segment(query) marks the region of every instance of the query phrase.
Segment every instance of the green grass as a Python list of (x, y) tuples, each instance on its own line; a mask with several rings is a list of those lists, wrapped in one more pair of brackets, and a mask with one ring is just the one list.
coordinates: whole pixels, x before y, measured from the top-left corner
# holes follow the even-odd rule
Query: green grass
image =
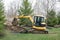
[(49, 34), (25, 34), (15, 33), (11, 33), (7, 31), (5, 32), (7, 33), (5, 37), (1, 39), (0, 40), (60, 40), (60, 28), (51, 28), (53, 29), (49, 29)]

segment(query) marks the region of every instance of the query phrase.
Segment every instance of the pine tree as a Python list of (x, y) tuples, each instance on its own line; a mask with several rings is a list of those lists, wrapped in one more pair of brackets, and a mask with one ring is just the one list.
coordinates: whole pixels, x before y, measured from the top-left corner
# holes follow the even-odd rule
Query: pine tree
[[(18, 10), (19, 14), (25, 16), (32, 15), (33, 11), (33, 10), (30, 3), (29, 4), (28, 0), (23, 0), (22, 5), (19, 10), (19, 12)], [(25, 25), (31, 26), (31, 24), (32, 24), (30, 20), (25, 18), (21, 18), (19, 24), (22, 25), (27, 26)]]
[(57, 24), (57, 20), (56, 13), (53, 9), (50, 11), (48, 11), (47, 18), (47, 25), (49, 26), (53, 26)]
[(57, 15), (58, 20), (58, 24), (60, 24), (60, 11)]
[(0, 0), (0, 32), (3, 32), (4, 24), (4, 9), (2, 0)]
[(29, 4), (28, 0), (23, 0), (22, 6), (20, 8), (18, 12), (21, 14), (19, 15), (23, 15), (26, 16), (32, 14), (33, 10), (30, 3)]

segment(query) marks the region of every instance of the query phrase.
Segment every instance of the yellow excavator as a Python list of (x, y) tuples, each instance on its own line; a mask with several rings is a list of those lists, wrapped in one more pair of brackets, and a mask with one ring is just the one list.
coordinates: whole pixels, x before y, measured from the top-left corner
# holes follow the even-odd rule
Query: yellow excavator
[(35, 33), (43, 33), (48, 34), (48, 31), (46, 27), (46, 24), (44, 16), (40, 15), (37, 15), (32, 18), (31, 16), (25, 16), (21, 15), (23, 16), (18, 16), (15, 18), (25, 18), (29, 19), (32, 23), (32, 28), (31, 26), (30, 30), (26, 30), (26, 32)]

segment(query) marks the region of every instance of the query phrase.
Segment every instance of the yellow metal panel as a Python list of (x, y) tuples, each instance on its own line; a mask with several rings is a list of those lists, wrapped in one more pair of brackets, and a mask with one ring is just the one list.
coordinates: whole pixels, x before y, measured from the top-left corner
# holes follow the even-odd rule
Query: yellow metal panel
[(18, 16), (15, 18), (28, 18), (33, 24), (33, 20), (31, 16), (25, 16), (21, 15), (23, 16)]
[(46, 27), (38, 27), (34, 26), (32, 27), (38, 30), (46, 30)]

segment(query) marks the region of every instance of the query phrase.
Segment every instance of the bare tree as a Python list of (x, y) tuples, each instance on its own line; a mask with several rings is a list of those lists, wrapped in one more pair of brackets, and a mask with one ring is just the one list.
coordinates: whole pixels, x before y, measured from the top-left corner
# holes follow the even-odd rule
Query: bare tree
[(54, 9), (54, 6), (56, 2), (56, 0), (36, 0), (36, 3), (34, 7), (35, 14), (42, 14), (46, 16), (48, 10)]
[(16, 17), (18, 13), (19, 5), (20, 7), (19, 0), (18, 2), (14, 1), (11, 3), (10, 4), (8, 7), (8, 10), (6, 10), (6, 16), (7, 22), (11, 23), (14, 17)]

